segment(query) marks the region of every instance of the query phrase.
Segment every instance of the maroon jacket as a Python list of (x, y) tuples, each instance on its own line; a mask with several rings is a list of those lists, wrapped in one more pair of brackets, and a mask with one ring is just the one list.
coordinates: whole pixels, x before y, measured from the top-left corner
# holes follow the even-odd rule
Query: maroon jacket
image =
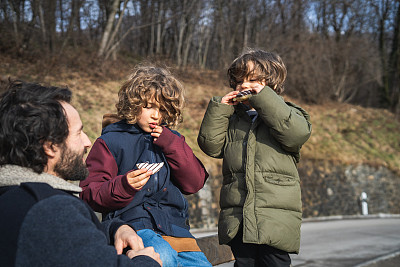
[[(120, 174), (119, 167), (115, 157), (101, 136), (95, 142), (87, 158), (86, 162), (90, 172), (89, 177), (79, 183), (83, 190), (80, 196), (86, 202), (96, 211), (104, 213), (122, 208), (128, 205), (138, 191), (129, 185), (126, 176), (132, 169)], [(179, 189), (183, 194), (192, 194), (197, 192), (203, 187), (208, 175), (203, 165), (200, 161), (193, 153), (191, 149), (187, 144), (183, 136), (179, 136), (164, 126), (161, 136), (153, 143), (161, 149), (168, 163), (171, 173), (171, 180)]]

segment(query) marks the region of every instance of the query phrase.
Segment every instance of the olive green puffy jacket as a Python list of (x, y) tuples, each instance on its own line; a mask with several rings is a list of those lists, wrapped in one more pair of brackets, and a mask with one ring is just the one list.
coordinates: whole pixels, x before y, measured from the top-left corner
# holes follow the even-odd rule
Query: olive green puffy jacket
[(208, 155), (217, 158), (223, 158), (223, 183), (220, 195), (220, 215), (218, 229), (220, 244), (227, 244), (237, 233), (243, 220), (243, 243), (266, 244), (285, 251), (298, 253), (300, 244), (300, 228), (302, 217), (302, 210), (300, 182), (296, 164), (299, 159), (300, 148), (308, 139), (311, 133), (311, 125), (309, 121), (309, 115), (301, 108), (291, 103), (286, 102), (269, 87), (265, 87), (259, 94), (253, 96), (249, 99), (250, 105), (256, 109), (258, 116), (253, 124), (244, 105), (240, 104), (236, 106), (221, 104), (221, 97), (213, 97), (209, 104), (201, 126), (198, 138), (199, 147)]

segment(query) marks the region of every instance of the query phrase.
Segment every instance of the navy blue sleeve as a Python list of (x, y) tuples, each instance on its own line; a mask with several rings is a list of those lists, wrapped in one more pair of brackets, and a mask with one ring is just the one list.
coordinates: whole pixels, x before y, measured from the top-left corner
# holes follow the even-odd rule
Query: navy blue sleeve
[(115, 218), (111, 220), (106, 220), (101, 223), (102, 225), (103, 232), (107, 235), (108, 240), (108, 244), (113, 245), (115, 240), (114, 239), (115, 234), (119, 228), (123, 225), (127, 225), (133, 229), (134, 230), (135, 230), (133, 226), (129, 224), (128, 224), (124, 221), (123, 221), (118, 218)]
[(117, 255), (115, 248), (108, 244), (106, 235), (97, 227), (91, 216), (91, 212), (81, 200), (69, 196), (57, 195), (41, 201), (32, 207), (26, 216), (21, 228), (17, 246), (18, 246), (17, 259), (16, 265), (23, 266), (30, 266), (30, 263), (35, 262), (39, 266), (56, 266), (60, 265), (69, 266), (138, 266), (138, 263), (144, 266), (159, 266), (157, 262), (146, 256), (130, 259), (124, 255)]

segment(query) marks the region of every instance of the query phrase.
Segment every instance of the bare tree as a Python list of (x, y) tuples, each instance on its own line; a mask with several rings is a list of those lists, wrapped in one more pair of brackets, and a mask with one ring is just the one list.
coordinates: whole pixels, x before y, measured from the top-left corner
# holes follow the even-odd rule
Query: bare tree
[(377, 34), (379, 53), (381, 62), (382, 74), (381, 81), (382, 79), (381, 92), (382, 100), (384, 105), (394, 110), (397, 108), (399, 101), (399, 62), (400, 58), (399, 51), (399, 44), (400, 38), (399, 34), (400, 20), (400, 6), (399, 2), (386, 0), (377, 1), (371, 0), (369, 2), (375, 11), (374, 14), (377, 20), (376, 26), (378, 24)]
[(21, 20), (20, 22), (21, 16), (21, 10), (23, 10), (23, 2), (19, 1), (15, 1), (9, 0), (8, 2), (11, 8), (10, 16), (12, 20), (14, 38), (15, 44), (17, 48), (21, 47), (22, 42), (21, 37), (20, 28)]
[[(69, 18), (67, 31), (63, 43), (61, 50), (62, 51), (63, 49), (71, 38), (72, 38), (74, 46), (77, 47), (77, 41), (79, 38), (81, 29), (80, 20), (80, 9), (83, 5), (83, 1), (81, 0), (72, 0), (71, 3), (70, 7), (71, 13)], [(62, 7), (62, 3), (60, 0), (60, 8), (59, 6), (60, 12), (60, 17), (64, 13)], [(63, 20), (64, 19), (59, 20), (62, 22)], [(63, 29), (62, 25), (60, 29)]]
[[(156, 43), (156, 54), (161, 54), (161, 50), (162, 34), (162, 24), (160, 23), (157, 24)], [(159, 0), (157, 3), (157, 7), (158, 7), (157, 11), (158, 11), (157, 17), (157, 21), (159, 21), (159, 22), (163, 20), (165, 15), (164, 6), (164, 2), (163, 0)]]
[[(13, 51), (18, 57), (25, 53), (42, 53), (53, 57), (56, 50), (60, 56), (69, 47), (91, 49), (103, 60), (115, 59), (120, 51), (136, 57), (154, 57), (171, 60), (181, 67), (191, 65), (224, 71), (231, 62), (247, 46), (280, 53), (288, 67), (287, 93), (314, 103), (323, 99), (385, 107), (400, 113), (399, 64), (400, 4), (398, 0), (275, 0), (128, 0), (0, 0), (0, 50)], [(381, 95), (381, 102), (374, 100), (378, 91)]]
[[(119, 10), (120, 0), (114, 0), (113, 3), (111, 13), (108, 17), (106, 27), (104, 31), (103, 35), (98, 52), (98, 56), (102, 58), (105, 54), (107, 46), (108, 48), (111, 44), (111, 37), (113, 34), (113, 28), (116, 14)], [(115, 33), (117, 29), (114, 29)]]

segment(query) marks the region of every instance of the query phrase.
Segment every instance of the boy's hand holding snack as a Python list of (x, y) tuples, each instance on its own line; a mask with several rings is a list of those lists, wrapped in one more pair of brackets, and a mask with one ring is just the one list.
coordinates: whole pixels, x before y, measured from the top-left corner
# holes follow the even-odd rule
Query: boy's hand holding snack
[(146, 184), (153, 172), (152, 170), (148, 170), (145, 168), (136, 170), (130, 172), (127, 174), (127, 178), (128, 182), (134, 189), (139, 190)]
[(266, 85), (262, 82), (256, 81), (244, 81), (246, 82), (239, 83), (236, 88), (237, 90), (229, 93), (222, 98), (221, 103), (227, 104), (230, 105), (236, 105), (241, 102), (248, 104), (244, 101), (247, 101), (251, 96), (259, 93), (265, 86)]

